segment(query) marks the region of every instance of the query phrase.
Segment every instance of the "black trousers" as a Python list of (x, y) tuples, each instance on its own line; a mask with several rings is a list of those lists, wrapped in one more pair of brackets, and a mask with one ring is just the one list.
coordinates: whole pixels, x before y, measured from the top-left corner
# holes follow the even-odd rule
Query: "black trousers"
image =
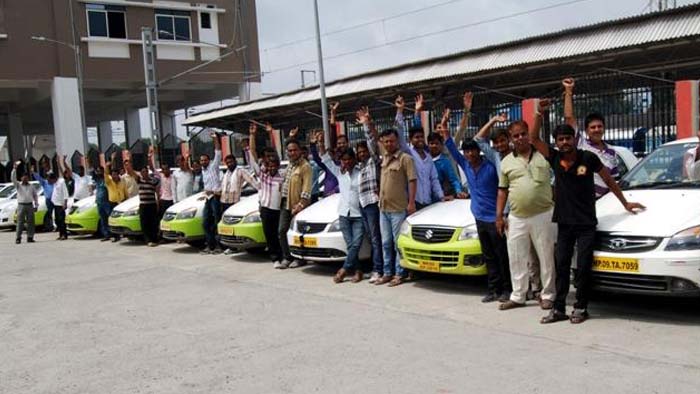
[(270, 257), (273, 262), (282, 260), (282, 254), (278, 234), (280, 214), (280, 210), (275, 210), (264, 207), (260, 207), (260, 215)]
[(65, 221), (66, 217), (65, 209), (61, 206), (55, 204), (53, 210), (54, 208), (55, 223), (60, 236), (67, 237), (67, 230)]
[(575, 245), (577, 252), (577, 268), (574, 280), (576, 288), (576, 301), (574, 305), (574, 309), (586, 309), (589, 301), (596, 225), (576, 225), (558, 224), (558, 235), (555, 253), (556, 271), (556, 298), (554, 304), (554, 308), (561, 312), (565, 312), (567, 296), (569, 292), (572, 260)]
[(142, 231), (144, 235), (146, 242), (158, 242), (158, 204), (141, 204), (139, 207), (139, 214)]
[(487, 266), (488, 288), (489, 293), (499, 295), (503, 293), (512, 291), (512, 286), (510, 277), (509, 262), (506, 238), (498, 234), (495, 223), (491, 222), (487, 222), (476, 220), (477, 231), (482, 251), (482, 259)]
[(158, 221), (159, 223), (162, 219), (165, 212), (165, 211), (173, 205), (173, 200), (159, 200), (158, 207), (159, 205), (158, 214)]

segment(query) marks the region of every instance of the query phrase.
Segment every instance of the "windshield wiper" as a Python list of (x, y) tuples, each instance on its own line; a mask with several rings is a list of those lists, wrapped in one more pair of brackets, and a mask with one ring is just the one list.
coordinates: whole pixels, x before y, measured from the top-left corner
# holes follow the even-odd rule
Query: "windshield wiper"
[(646, 189), (664, 189), (684, 187), (695, 187), (700, 186), (700, 181), (659, 181), (655, 182), (652, 182), (634, 185), (635, 186), (624, 187), (623, 190)]

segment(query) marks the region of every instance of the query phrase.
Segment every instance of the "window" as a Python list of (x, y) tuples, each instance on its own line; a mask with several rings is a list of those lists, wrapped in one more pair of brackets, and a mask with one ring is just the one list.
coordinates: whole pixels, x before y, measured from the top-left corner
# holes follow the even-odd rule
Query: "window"
[(166, 10), (156, 10), (156, 18), (157, 36), (158, 40), (191, 41), (190, 18), (190, 13), (185, 12)]
[(209, 13), (200, 13), (201, 24), (201, 28), (204, 29), (211, 29), (211, 14)]
[(127, 39), (125, 9), (124, 7), (87, 4), (86, 9), (88, 21), (88, 35), (92, 37), (103, 37), (119, 39)]

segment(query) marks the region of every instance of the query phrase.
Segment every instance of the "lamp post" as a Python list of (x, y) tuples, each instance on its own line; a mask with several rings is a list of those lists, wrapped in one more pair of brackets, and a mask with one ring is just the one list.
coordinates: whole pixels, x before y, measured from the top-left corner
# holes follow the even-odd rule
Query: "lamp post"
[(83, 138), (83, 146), (84, 152), (82, 153), (86, 156), (89, 149), (86, 120), (84, 104), (82, 61), (80, 46), (52, 39), (42, 36), (32, 36), (31, 40), (54, 43), (69, 48), (74, 51), (75, 59), (75, 69), (78, 86), (79, 103), (81, 123)]
[(319, 83), (321, 99), (323, 126), (326, 148), (330, 148), (330, 135), (328, 115), (328, 108), (325, 89), (324, 71), (322, 51), (320, 32), (318, 9), (318, 1), (314, 0), (315, 29), (316, 33), (317, 52), (319, 75)]

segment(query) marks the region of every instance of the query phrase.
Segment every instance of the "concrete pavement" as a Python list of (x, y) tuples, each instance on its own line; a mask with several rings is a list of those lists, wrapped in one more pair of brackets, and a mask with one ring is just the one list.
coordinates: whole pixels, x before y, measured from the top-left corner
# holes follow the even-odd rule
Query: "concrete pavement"
[(367, 283), (334, 285), (331, 278), (336, 266), (313, 265), (295, 270), (276, 271), (260, 256), (245, 254), (232, 256), (202, 256), (188, 247), (172, 244), (151, 248), (125, 241), (119, 245), (84, 239), (56, 242), (54, 234), (37, 234), (38, 243), (14, 245), (14, 233), (0, 232), (0, 393), (379, 393), (576, 393), (599, 392), (626, 393), (696, 393), (700, 391), (700, 301), (598, 295), (591, 307), (592, 319), (578, 327), (565, 322), (543, 327), (538, 320), (545, 313), (535, 306), (511, 311), (497, 311), (497, 305), (479, 302), (486, 285), (482, 279), (431, 276), (397, 288), (377, 287)]

